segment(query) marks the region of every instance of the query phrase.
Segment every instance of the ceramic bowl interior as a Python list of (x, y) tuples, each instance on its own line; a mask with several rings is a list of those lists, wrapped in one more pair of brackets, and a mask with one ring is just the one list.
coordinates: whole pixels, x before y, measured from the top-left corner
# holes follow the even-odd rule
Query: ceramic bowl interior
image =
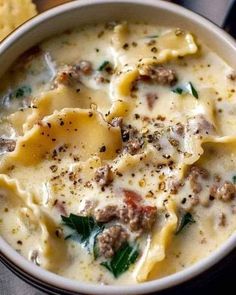
[[(18, 56), (26, 50), (35, 45), (44, 39), (74, 27), (94, 23), (117, 20), (144, 21), (155, 23), (159, 25), (184, 28), (195, 34), (207, 45), (233, 67), (236, 68), (236, 48), (235, 41), (219, 28), (204, 18), (176, 5), (162, 1), (152, 0), (80, 0), (57, 7), (34, 18), (19, 28), (0, 45), (0, 77)], [(88, 294), (104, 294), (108, 295), (123, 294), (143, 294), (165, 289), (172, 286), (179, 284), (201, 273), (219, 261), (235, 247), (236, 243), (236, 235), (233, 235), (218, 249), (213, 254), (190, 267), (180, 272), (161, 279), (136, 285), (128, 286), (104, 286), (88, 284), (63, 278), (40, 268), (32, 264), (22, 257), (15, 251), (0, 237), (0, 245), (1, 255), (7, 265), (11, 264), (13, 269), (18, 268), (22, 274), (26, 274), (31, 282), (41, 285), (52, 286), (56, 288), (72, 294), (78, 294), (77, 292)]]

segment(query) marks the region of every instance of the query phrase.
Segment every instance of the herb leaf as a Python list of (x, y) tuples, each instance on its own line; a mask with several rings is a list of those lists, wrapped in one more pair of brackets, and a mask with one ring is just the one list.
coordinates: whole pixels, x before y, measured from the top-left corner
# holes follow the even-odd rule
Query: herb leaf
[(188, 212), (184, 214), (180, 217), (179, 221), (175, 234), (177, 235), (183, 230), (186, 225), (195, 223), (195, 221), (192, 216), (191, 213)]
[(127, 271), (131, 264), (133, 264), (136, 260), (139, 254), (139, 252), (137, 248), (137, 246), (132, 247), (126, 242), (127, 243), (123, 244), (110, 261), (105, 261), (101, 263), (101, 265), (108, 269), (114, 276), (116, 278), (126, 271)]
[(233, 183), (236, 184), (236, 176), (235, 174), (232, 178)]
[(103, 230), (103, 226), (95, 221), (93, 217), (85, 216), (79, 216), (74, 214), (70, 214), (69, 218), (62, 215), (61, 216), (62, 220), (64, 224), (74, 230), (74, 233), (73, 233), (65, 238), (65, 239), (72, 238), (79, 238), (80, 243), (81, 243), (88, 247), (91, 252), (94, 248), (97, 235)]
[(188, 82), (187, 84), (183, 86), (179, 86), (173, 89), (172, 88), (172, 92), (177, 93), (175, 94), (179, 94), (179, 95), (188, 93), (195, 97), (197, 100), (199, 97), (197, 90), (196, 90), (191, 82)]
[(198, 93), (191, 82), (189, 82), (186, 86), (186, 88), (191, 95), (198, 99), (199, 95), (198, 97)]
[(176, 93), (181, 95), (184, 91), (184, 89), (180, 87), (177, 87), (171, 91), (175, 93)]
[(145, 38), (150, 38), (150, 39), (154, 38), (158, 38), (160, 36), (158, 35), (147, 35), (149, 36), (145, 36)]
[(105, 61), (98, 67), (98, 71), (102, 71), (111, 63), (109, 61)]
[(18, 98), (24, 97), (30, 95), (32, 91), (31, 87), (25, 85), (23, 86), (22, 86), (18, 88), (13, 92), (12, 96)]

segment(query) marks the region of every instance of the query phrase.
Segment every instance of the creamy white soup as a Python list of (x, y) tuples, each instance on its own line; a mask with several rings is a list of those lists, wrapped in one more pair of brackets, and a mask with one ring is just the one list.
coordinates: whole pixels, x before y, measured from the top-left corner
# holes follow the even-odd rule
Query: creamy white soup
[(0, 231), (2, 236), (15, 250), (38, 266), (68, 278), (99, 284), (132, 284), (160, 278), (185, 269), (213, 252), (235, 232), (236, 224), (236, 75), (233, 69), (201, 42), (201, 36), (195, 36), (183, 29), (163, 27), (154, 24), (119, 22), (111, 22), (83, 27), (69, 31), (45, 41), (22, 55), (1, 79), (0, 88), (0, 155)]

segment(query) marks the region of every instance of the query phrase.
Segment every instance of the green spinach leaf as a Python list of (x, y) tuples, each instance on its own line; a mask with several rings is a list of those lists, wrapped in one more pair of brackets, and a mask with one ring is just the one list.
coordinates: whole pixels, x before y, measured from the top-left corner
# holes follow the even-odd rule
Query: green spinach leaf
[(105, 61), (98, 67), (98, 71), (102, 71), (106, 69), (106, 67), (111, 63), (109, 61)]
[(179, 86), (173, 89), (172, 88), (172, 92), (173, 92), (180, 95), (189, 93), (190, 94), (196, 98), (197, 100), (199, 97), (198, 93), (197, 91), (191, 82), (188, 82), (187, 84), (183, 86)]
[(106, 261), (101, 263), (102, 267), (103, 266), (111, 272), (116, 278), (126, 271), (127, 271), (131, 264), (135, 263), (136, 260), (139, 254), (139, 252), (137, 246), (132, 247), (132, 246), (127, 243), (126, 243), (121, 246), (121, 247), (110, 261)]
[(175, 234), (178, 235), (186, 226), (186, 225), (190, 224), (195, 223), (195, 221), (192, 216), (191, 213), (188, 212), (180, 216), (178, 226), (177, 224), (177, 228)]
[(72, 238), (79, 239), (79, 242), (84, 245), (88, 248), (90, 252), (94, 252), (95, 242), (96, 244), (96, 238), (99, 233), (103, 231), (104, 227), (102, 224), (96, 222), (93, 217), (87, 216), (81, 216), (73, 214), (70, 214), (69, 217), (68, 217), (61, 215), (62, 220), (64, 224), (65, 225), (72, 229), (73, 229), (73, 233), (64, 238), (67, 239)]

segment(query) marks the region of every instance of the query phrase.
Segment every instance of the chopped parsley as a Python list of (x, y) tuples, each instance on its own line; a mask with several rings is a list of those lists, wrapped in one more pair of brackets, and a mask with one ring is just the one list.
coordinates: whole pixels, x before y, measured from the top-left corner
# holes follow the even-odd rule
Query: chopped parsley
[(178, 235), (186, 226), (186, 225), (195, 223), (195, 221), (192, 216), (191, 213), (188, 212), (186, 213), (181, 216), (180, 215), (178, 226), (177, 224), (177, 228), (175, 234)]
[(180, 95), (184, 92), (184, 89), (180, 87), (177, 87), (171, 91), (175, 93), (176, 93)]
[(105, 61), (98, 67), (98, 71), (102, 71), (106, 69), (106, 67), (111, 63), (109, 61)]
[(18, 88), (14, 91), (11, 94), (11, 98), (19, 98), (26, 97), (30, 95), (32, 91), (31, 87), (29, 86), (23, 85), (25, 86), (22, 86)]
[(189, 93), (190, 94), (196, 98), (197, 100), (199, 97), (198, 93), (197, 91), (191, 82), (188, 82), (187, 84), (183, 86), (179, 86), (173, 89), (172, 88), (172, 92), (173, 92), (180, 95)]
[(186, 86), (186, 88), (191, 95), (198, 99), (199, 95), (198, 97), (198, 93), (197, 90), (196, 90), (191, 82), (189, 82)]
[(111, 260), (102, 262), (101, 265), (103, 266), (113, 274), (115, 278), (119, 277), (120, 275), (126, 271), (127, 271), (131, 264), (135, 263), (136, 260), (139, 255), (139, 252), (137, 246), (132, 246), (127, 243), (124, 243), (116, 253)]
[(233, 183), (236, 184), (236, 176), (235, 174), (232, 178)]

